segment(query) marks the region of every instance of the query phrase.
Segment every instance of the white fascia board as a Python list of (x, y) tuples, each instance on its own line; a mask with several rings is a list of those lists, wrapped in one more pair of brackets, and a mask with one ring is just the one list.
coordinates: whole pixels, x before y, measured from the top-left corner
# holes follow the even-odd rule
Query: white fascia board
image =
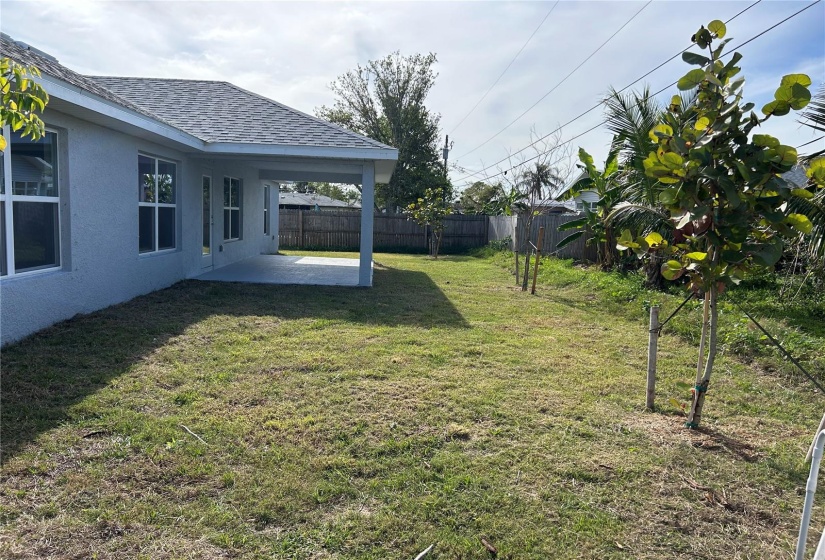
[(393, 172), (397, 164), (397, 160), (381, 160), (375, 162), (374, 177), (375, 182), (380, 183), (389, 183)]
[(376, 178), (377, 182), (388, 182), (398, 158), (398, 150), (393, 148), (350, 148), (323, 146), (297, 146), (243, 143), (208, 143), (177, 128), (89, 92), (77, 86), (44, 74), (40, 81), (50, 96), (118, 121), (141, 129), (178, 143), (205, 154), (222, 155), (242, 155), (285, 156), (371, 161), (377, 162)]
[(81, 107), (113, 119), (139, 128), (198, 150), (203, 150), (205, 144), (202, 140), (179, 129), (132, 110), (123, 106), (98, 96), (71, 84), (44, 74), (39, 80), (50, 96)]
[(348, 148), (324, 146), (299, 146), (245, 143), (207, 143), (203, 149), (204, 153), (215, 154), (275, 155), (282, 156), (288, 156), (337, 159), (380, 160), (398, 160), (398, 149), (376, 148)]

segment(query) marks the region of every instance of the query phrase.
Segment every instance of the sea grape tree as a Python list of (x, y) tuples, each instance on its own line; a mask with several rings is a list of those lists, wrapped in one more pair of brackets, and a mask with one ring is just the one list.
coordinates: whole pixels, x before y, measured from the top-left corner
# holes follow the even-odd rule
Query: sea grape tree
[(698, 30), (692, 40), (703, 52), (683, 52), (684, 61), (697, 67), (683, 76), (676, 85), (680, 91), (696, 91), (695, 101), (686, 108), (677, 94), (649, 135), (657, 147), (643, 162), (646, 175), (657, 180), (658, 201), (667, 211), (674, 227), (674, 237), (670, 243), (654, 232), (639, 238), (626, 229), (618, 238), (618, 248), (632, 250), (641, 256), (657, 253), (664, 255), (663, 276), (669, 280), (682, 280), (690, 291), (704, 295), (704, 315), (693, 401), (686, 425), (692, 428), (698, 427), (717, 352), (717, 301), (720, 294), (756, 270), (773, 267), (782, 254), (785, 241), (810, 232), (812, 223), (805, 215), (787, 212), (787, 205), (794, 197), (811, 198), (816, 189), (825, 185), (825, 161), (814, 161), (809, 171), (811, 182), (807, 188), (798, 188), (780, 177), (797, 163), (797, 151), (769, 135), (754, 133), (765, 121), (805, 107), (811, 98), (809, 77), (803, 74), (789, 74), (782, 78), (773, 100), (762, 108), (762, 117), (754, 112), (752, 103), (742, 103), (744, 78), (739, 76), (741, 55), (737, 52), (724, 57), (726, 27), (716, 20)]
[(453, 212), (444, 189), (440, 188), (427, 188), (423, 197), (418, 198), (416, 202), (410, 203), (404, 210), (409, 219), (423, 227), (430, 227), (432, 234), (429, 245), (429, 254), (437, 260), (445, 225), (444, 220)]
[[(38, 114), (43, 112), (49, 100), (49, 96), (37, 80), (41, 76), (39, 70), (35, 67), (20, 64), (6, 57), (1, 57), (0, 62), (0, 127), (8, 125), (12, 131), (19, 132), (24, 137), (28, 136), (34, 141), (38, 140), (45, 132), (45, 125)], [(8, 140), (0, 134), (0, 152), (4, 152)]]

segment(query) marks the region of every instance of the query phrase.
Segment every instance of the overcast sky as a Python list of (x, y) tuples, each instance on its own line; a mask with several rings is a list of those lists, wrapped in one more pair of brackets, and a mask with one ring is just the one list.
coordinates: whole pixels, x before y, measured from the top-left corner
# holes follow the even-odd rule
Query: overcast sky
[[(531, 128), (544, 135), (599, 102), (609, 86), (622, 88), (690, 44), (692, 32), (713, 19), (727, 20), (754, 2), (668, 1), (579, 1), (543, 2), (170, 2), (92, 2), (76, 0), (1, 1), (0, 26), (3, 32), (54, 55), (64, 65), (85, 74), (226, 80), (311, 114), (317, 106), (334, 102), (329, 83), (349, 69), (397, 50), (404, 54), (432, 52), (438, 55), (438, 78), (427, 105), (441, 116), (442, 131), (455, 143), (449, 159), (472, 172), (488, 166), (529, 144)], [(813, 78), (812, 91), (825, 81), (825, 3), (820, 3), (742, 48), (746, 98), (760, 107), (772, 98), (782, 74), (802, 72)], [(727, 25), (734, 47), (811, 3), (764, 0)], [(793, 114), (768, 123), (765, 129), (793, 147), (817, 138), (810, 130), (799, 126)], [(642, 81), (656, 91), (679, 78), (690, 68), (677, 58)], [(637, 12), (637, 16), (597, 53), (520, 120), (479, 149), (474, 149), (494, 135), (560, 82)], [(601, 128), (571, 142), (590, 151), (599, 163), (605, 157), (610, 137)], [(552, 8), (552, 12), (495, 88), (469, 117), (453, 131), (517, 53)], [(598, 109), (561, 130), (566, 140), (598, 124), (602, 113)], [(460, 187), (467, 172), (455, 169), (451, 175)], [(667, 100), (676, 90), (670, 87), (661, 97)], [(799, 151), (825, 145), (822, 140)]]

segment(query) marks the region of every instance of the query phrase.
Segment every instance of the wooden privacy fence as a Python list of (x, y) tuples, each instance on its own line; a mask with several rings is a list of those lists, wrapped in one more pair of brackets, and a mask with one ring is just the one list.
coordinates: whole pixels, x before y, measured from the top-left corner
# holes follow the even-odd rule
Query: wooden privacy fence
[[(361, 212), (349, 210), (316, 212), (300, 210), (279, 210), (279, 245), (285, 247), (342, 250), (358, 250), (360, 246)], [(510, 250), (520, 249), (514, 242), (523, 240), (524, 232), (524, 218), (501, 216), (464, 215), (453, 215), (446, 218), (444, 234), (441, 244), (441, 253), (455, 253), (485, 246), (491, 241), (511, 238)], [(427, 252), (431, 231), (398, 214), (375, 214), (373, 243), (375, 251)], [(595, 247), (586, 247), (582, 237), (556, 253), (558, 242), (572, 232), (558, 232), (557, 227), (580, 216), (567, 214), (551, 214), (535, 216), (531, 229), (530, 239), (536, 244), (539, 227), (545, 227), (545, 233), (543, 254), (592, 261), (596, 259)]]
[[(360, 246), (361, 211), (326, 211), (320, 212), (297, 210), (279, 210), (279, 245), (287, 247), (358, 250)], [(403, 251), (424, 252), (428, 250), (430, 231), (399, 214), (374, 214), (373, 244), (376, 251)], [(453, 215), (445, 219), (445, 229), (441, 244), (441, 252), (459, 252), (485, 246), (487, 242), (487, 216)]]
[[(531, 225), (530, 240), (535, 245), (537, 241), (538, 232), (541, 227), (545, 227), (545, 236), (543, 242), (542, 254), (546, 256), (556, 256), (562, 258), (572, 258), (578, 260), (595, 261), (597, 257), (595, 246), (587, 246), (583, 236), (561, 249), (557, 248), (558, 243), (576, 230), (558, 232), (558, 227), (563, 224), (580, 218), (581, 216), (573, 214), (548, 214), (535, 216)], [(509, 244), (510, 250), (523, 250), (522, 243), (525, 233), (526, 220), (522, 217), (510, 216), (490, 216), (489, 241), (503, 240), (509, 236), (511, 240)]]

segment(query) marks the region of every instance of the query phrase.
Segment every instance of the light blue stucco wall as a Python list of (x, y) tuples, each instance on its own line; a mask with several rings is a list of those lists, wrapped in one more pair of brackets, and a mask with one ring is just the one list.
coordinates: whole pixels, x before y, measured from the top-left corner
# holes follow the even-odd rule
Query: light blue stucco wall
[[(257, 169), (234, 163), (230, 160), (213, 161), (201, 159), (61, 113), (49, 112), (46, 116), (47, 125), (58, 130), (60, 150), (61, 226), (61, 269), (0, 279), (0, 344), (5, 345), (62, 320), (100, 309), (170, 285), (182, 279), (194, 277), (203, 272), (201, 175), (206, 171), (213, 176), (213, 236), (214, 266), (219, 267), (244, 258), (272, 250), (273, 241), (263, 236), (263, 192)], [(139, 152), (177, 161), (178, 178), (177, 249), (163, 254), (138, 255), (137, 165)], [(242, 211), (242, 241), (223, 243), (222, 187), (225, 174), (241, 178), (243, 182)]]

